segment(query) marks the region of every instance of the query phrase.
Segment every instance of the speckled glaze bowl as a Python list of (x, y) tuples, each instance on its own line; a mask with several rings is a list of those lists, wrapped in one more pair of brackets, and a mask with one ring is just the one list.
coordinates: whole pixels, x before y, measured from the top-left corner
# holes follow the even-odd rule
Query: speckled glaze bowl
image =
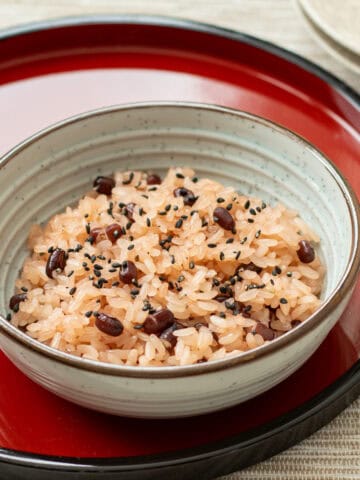
[[(358, 201), (340, 173), (322, 154), (304, 140), (289, 131), (259, 117), (220, 107), (198, 104), (160, 103), (131, 105), (107, 108), (69, 119), (37, 134), (18, 146), (0, 160), (0, 313), (0, 345), (5, 354), (29, 377), (49, 390), (83, 406), (118, 415), (153, 418), (189, 416), (218, 410), (252, 398), (283, 380), (303, 364), (322, 342), (343, 311), (353, 290), (360, 262)], [(182, 367), (142, 367), (116, 366), (79, 358), (60, 352), (34, 340), (5, 320), (8, 303), (14, 289), (14, 283), (26, 253), (26, 239), (31, 224), (44, 221), (80, 197), (90, 186), (97, 175), (130, 168), (164, 172), (172, 165), (193, 166), (199, 175), (209, 177), (234, 186), (245, 194), (258, 195), (268, 202), (281, 202), (299, 212), (321, 237), (321, 255), (327, 269), (321, 308), (300, 326), (266, 345), (232, 358)]]

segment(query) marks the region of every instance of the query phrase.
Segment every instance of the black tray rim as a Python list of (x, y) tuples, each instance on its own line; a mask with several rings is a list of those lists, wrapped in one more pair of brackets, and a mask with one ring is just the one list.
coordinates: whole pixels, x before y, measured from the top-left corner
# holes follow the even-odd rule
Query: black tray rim
[[(221, 458), (229, 454), (239, 455), (244, 451), (259, 444), (265, 444), (281, 435), (286, 437), (288, 432), (293, 432), (284, 445), (278, 446), (276, 441), (273, 447), (267, 448), (263, 460), (289, 447), (308, 436), (330, 421), (360, 395), (360, 359), (349, 370), (322, 391), (300, 406), (264, 425), (225, 439), (200, 446), (162, 454), (127, 457), (94, 458), (78, 457), (52, 456), (0, 448), (0, 464), (17, 466), (46, 471), (83, 474), (99, 472), (118, 473), (142, 472), (152, 470), (158, 472), (162, 469), (175, 468), (185, 464), (193, 465), (208, 459)], [(200, 22), (162, 16), (142, 15), (87, 15), (72, 17), (65, 17), (44, 21), (34, 22), (0, 30), (0, 42), (14, 37), (51, 29), (101, 24), (126, 24), (141, 26), (153, 26), (189, 30), (226, 38), (258, 48), (297, 66), (319, 78), (328, 84), (354, 106), (360, 108), (360, 95), (343, 81), (328, 71), (299, 55), (265, 40), (241, 32)], [(248, 459), (240, 460), (232, 465), (239, 468), (252, 464)], [(232, 471), (224, 467), (224, 474)], [(326, 415), (320, 415), (325, 411)]]

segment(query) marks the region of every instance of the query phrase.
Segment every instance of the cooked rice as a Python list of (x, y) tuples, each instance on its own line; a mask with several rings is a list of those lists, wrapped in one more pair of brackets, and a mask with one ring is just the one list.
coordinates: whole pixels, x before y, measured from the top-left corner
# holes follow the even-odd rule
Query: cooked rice
[[(82, 198), (76, 207), (54, 216), (43, 229), (36, 225), (31, 229), (29, 244), (31, 255), (25, 260), (21, 275), (16, 283), (17, 293), (26, 293), (23, 300), (16, 307), (11, 321), (15, 326), (25, 328), (28, 335), (54, 348), (82, 357), (114, 364), (147, 366), (184, 365), (222, 358), (256, 348), (291, 329), (311, 315), (319, 306), (324, 270), (318, 255), (307, 265), (300, 262), (297, 252), (301, 239), (317, 244), (320, 240), (296, 214), (282, 205), (269, 206), (257, 198), (248, 198), (212, 180), (194, 178), (194, 171), (188, 168), (170, 169), (160, 185), (147, 185), (147, 174), (140, 172), (119, 172), (114, 175), (116, 185), (109, 196), (92, 191)], [(173, 313), (178, 324), (173, 334), (173, 344), (153, 333), (146, 333), (142, 325), (149, 314), (148, 308), (155, 310), (166, 308)], [(124, 328), (119, 336), (114, 337), (100, 331), (95, 324), (96, 318), (91, 312), (102, 312), (121, 321)], [(46, 273), (46, 265), (52, 248), (64, 249), (68, 255), (64, 271), (54, 271), (52, 280)], [(118, 268), (110, 265), (115, 262), (119, 264), (127, 260), (135, 263), (138, 273), (138, 288), (120, 281)], [(236, 234), (222, 228), (213, 220), (213, 210), (218, 207), (227, 208), (235, 222)], [(104, 233), (105, 227), (115, 222), (127, 230), (113, 245)], [(173, 190), (180, 187), (188, 188), (197, 198), (193, 205), (184, 205), (184, 197), (174, 197)], [(94, 276), (94, 264), (101, 265), (101, 277), (108, 281), (99, 289), (98, 277)], [(124, 205), (134, 202), (133, 224), (125, 214)], [(89, 229), (103, 229), (96, 242), (89, 242)], [(213, 299), (222, 293), (230, 297), (225, 303)], [(158, 244), (172, 234), (171, 242)], [(234, 300), (240, 303), (232, 309)]]

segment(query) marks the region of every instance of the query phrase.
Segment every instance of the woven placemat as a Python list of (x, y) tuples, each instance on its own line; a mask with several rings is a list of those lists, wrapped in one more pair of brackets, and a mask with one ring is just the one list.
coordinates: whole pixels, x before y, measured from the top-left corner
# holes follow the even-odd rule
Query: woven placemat
[(352, 480), (360, 478), (360, 398), (328, 424), (310, 437), (299, 444), (273, 457), (268, 460), (239, 472), (219, 478), (218, 480), (288, 480)]

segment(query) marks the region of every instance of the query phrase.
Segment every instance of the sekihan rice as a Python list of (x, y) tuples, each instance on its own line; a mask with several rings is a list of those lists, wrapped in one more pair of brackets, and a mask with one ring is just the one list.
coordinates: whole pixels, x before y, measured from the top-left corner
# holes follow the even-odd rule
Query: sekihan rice
[[(187, 365), (235, 355), (271, 341), (301, 323), (319, 307), (324, 268), (312, 247), (320, 240), (296, 213), (280, 205), (268, 206), (261, 199), (242, 196), (233, 189), (208, 179), (196, 179), (193, 169), (170, 169), (164, 179), (141, 172), (120, 172), (105, 180), (110, 191), (105, 194), (99, 185), (80, 200), (77, 206), (51, 218), (45, 227), (33, 226), (29, 238), (30, 255), (25, 261), (10, 304), (14, 313), (7, 318), (16, 326), (25, 329), (28, 335), (54, 348), (82, 357), (120, 365), (161, 366)], [(137, 280), (126, 284), (118, 276), (124, 262), (131, 262), (136, 266)], [(224, 229), (213, 211), (218, 208), (225, 209), (231, 217), (233, 228)], [(167, 324), (162, 325), (156, 319), (158, 311), (170, 311)], [(115, 238), (106, 233), (106, 228), (114, 224), (120, 226)], [(64, 252), (64, 259), (50, 259), (56, 248)], [(157, 331), (146, 328), (149, 315), (153, 317)], [(116, 328), (108, 335), (106, 328)], [(107, 324), (101, 329), (101, 321)]]

